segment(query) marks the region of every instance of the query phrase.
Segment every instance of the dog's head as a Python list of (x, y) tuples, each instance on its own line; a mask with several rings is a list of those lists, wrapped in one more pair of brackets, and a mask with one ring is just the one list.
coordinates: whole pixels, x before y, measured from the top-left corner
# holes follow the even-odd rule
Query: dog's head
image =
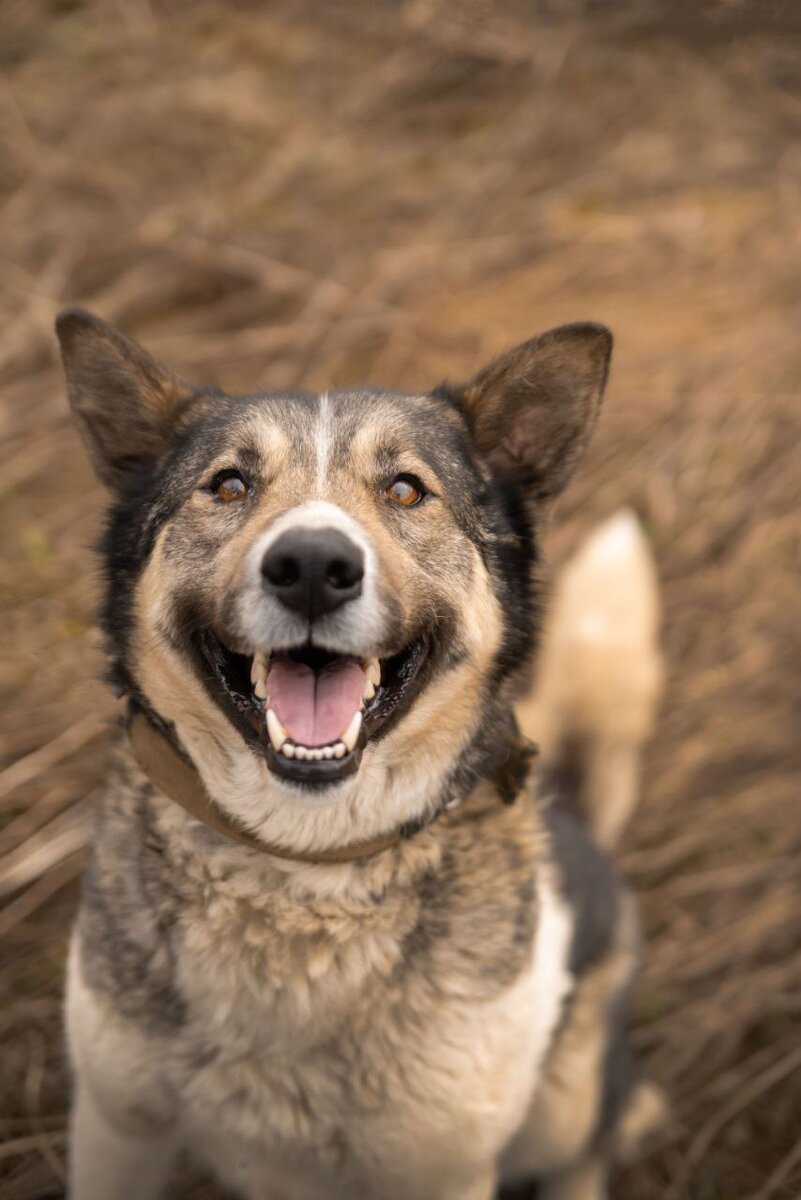
[(537, 624), (537, 514), (563, 487), (586, 445), (599, 409), (611, 347), (609, 331), (591, 323), (564, 327), (535, 338), (496, 361), (466, 385), (410, 395), (376, 389), (262, 393), (236, 397), (183, 384), (110, 326), (81, 310), (69, 310), (57, 320), (71, 403), (95, 467), (114, 495), (104, 546), (107, 571), (105, 626), (117, 680), (130, 695), (174, 730), (218, 804), (250, 828), (297, 849), (316, 849), (375, 834), (424, 818), (495, 756), (511, 701), (531, 659)]

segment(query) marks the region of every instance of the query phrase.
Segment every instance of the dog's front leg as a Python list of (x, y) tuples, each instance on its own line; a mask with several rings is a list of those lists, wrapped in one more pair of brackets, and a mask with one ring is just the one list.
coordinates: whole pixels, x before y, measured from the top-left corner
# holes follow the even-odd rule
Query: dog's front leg
[(66, 1010), (68, 1043), (75, 1082), (70, 1125), (68, 1200), (156, 1200), (168, 1176), (178, 1148), (177, 1107), (172, 1089), (167, 1085), (163, 1067), (166, 1043), (148, 1032), (147, 1026), (124, 1017), (109, 997), (88, 987), (81, 974), (78, 939), (74, 939), (70, 958)]
[(124, 1124), (96, 1098), (86, 1084), (79, 1081), (74, 1098), (71, 1125), (68, 1200), (157, 1200), (168, 1177), (177, 1151), (174, 1129), (156, 1131), (143, 1122), (127, 1120)]

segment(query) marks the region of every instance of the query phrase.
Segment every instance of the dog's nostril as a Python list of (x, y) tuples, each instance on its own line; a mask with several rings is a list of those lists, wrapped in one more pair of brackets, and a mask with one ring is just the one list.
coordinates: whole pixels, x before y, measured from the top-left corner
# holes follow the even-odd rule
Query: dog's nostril
[(284, 555), (271, 558), (270, 555), (266, 557), (262, 567), (262, 571), (265, 577), (274, 587), (281, 588), (291, 587), (299, 581), (301, 572), (297, 559)]
[(337, 589), (345, 589), (352, 588), (363, 579), (363, 567), (360, 559), (349, 560), (342, 558), (332, 560), (328, 565), (326, 572), (326, 580), (329, 585)]

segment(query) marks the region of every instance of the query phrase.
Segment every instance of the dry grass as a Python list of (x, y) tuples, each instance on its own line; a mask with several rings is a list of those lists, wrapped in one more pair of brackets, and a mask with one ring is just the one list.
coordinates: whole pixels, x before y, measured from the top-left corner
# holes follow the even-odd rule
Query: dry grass
[(92, 551), (102, 499), (71, 429), (53, 354), (51, 319), (59, 304), (79, 301), (121, 324), (191, 378), (214, 377), (229, 388), (370, 379), (410, 387), (466, 373), (502, 345), (568, 318), (597, 317), (614, 326), (619, 343), (608, 408), (591, 458), (565, 503), (550, 549), (557, 562), (589, 525), (623, 502), (636, 506), (653, 540), (663, 577), (669, 682), (657, 735), (647, 757), (644, 800), (623, 860), (644, 901), (647, 932), (646, 970), (637, 997), (637, 1040), (652, 1072), (672, 1093), (676, 1116), (660, 1147), (620, 1177), (618, 1193), (640, 1200), (788, 1200), (801, 1194), (801, 1044), (796, 1035), (801, 999), (800, 657), (801, 469), (800, 338), (801, 74), (799, 9), (792, 3), (614, 4), (562, 0), (526, 6), (447, 2), (218, 4), (147, 0), (6, 0), (0, 6), (0, 333), (4, 656), (0, 676), (5, 714), (0, 743), (0, 1196), (11, 1200), (58, 1193), (63, 1173), (65, 1084), (58, 997), (92, 794), (102, 776), (112, 698), (95, 681), (102, 668), (91, 626), (95, 589)]

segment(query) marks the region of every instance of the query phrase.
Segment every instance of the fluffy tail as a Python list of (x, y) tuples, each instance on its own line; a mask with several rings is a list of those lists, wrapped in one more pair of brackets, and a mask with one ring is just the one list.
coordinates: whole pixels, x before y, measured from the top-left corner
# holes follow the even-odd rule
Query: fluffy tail
[(636, 804), (641, 747), (651, 728), (662, 679), (662, 665), (658, 644), (659, 604), (656, 574), (650, 550), (634, 514), (623, 509), (598, 527), (567, 564), (557, 580), (533, 693), (519, 705), (518, 716), (524, 732), (540, 745), (543, 770), (557, 785), (558, 793), (580, 812), (601, 844), (609, 849), (616, 843)]

